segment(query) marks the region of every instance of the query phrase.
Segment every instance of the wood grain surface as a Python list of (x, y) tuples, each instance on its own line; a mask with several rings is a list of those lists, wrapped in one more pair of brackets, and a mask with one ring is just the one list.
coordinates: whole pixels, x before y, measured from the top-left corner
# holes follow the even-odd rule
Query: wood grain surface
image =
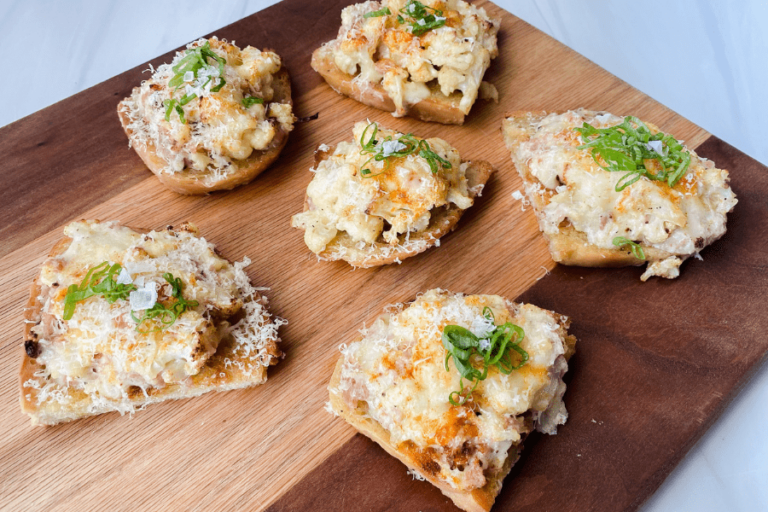
[[(577, 354), (569, 363), (565, 401), (570, 418), (555, 436), (535, 434), (528, 438), (523, 455), (508, 477), (493, 510), (622, 511), (636, 510), (652, 493), (764, 361), (768, 345), (768, 325), (763, 298), (768, 292), (768, 168), (713, 137), (699, 147), (699, 153), (732, 170), (732, 186), (741, 201), (729, 219), (729, 230), (725, 237), (703, 252), (704, 261), (691, 261), (684, 266), (681, 277), (674, 281), (653, 279), (643, 284), (639, 279), (642, 269), (586, 269), (559, 266), (517, 298), (571, 316), (571, 331), (578, 339)], [(359, 433), (269, 508), (269, 512), (301, 510), (330, 511), (452, 511), (457, 509), (430, 483), (414, 481), (403, 465)]]
[[(387, 304), (412, 299), (418, 292), (437, 286), (464, 292), (517, 296), (553, 267), (530, 210), (525, 213), (510, 194), (521, 187), (498, 130), (505, 111), (524, 109), (562, 110), (581, 106), (639, 115), (697, 147), (709, 134), (488, 1), (476, 2), (503, 19), (499, 55), (487, 76), (500, 90), (500, 104), (478, 102), (463, 127), (449, 127), (396, 118), (337, 95), (308, 67), (312, 49), (336, 35), (344, 1), (288, 0), (215, 32), (218, 36), (279, 52), (292, 75), (296, 114), (301, 117), (319, 112), (319, 120), (298, 125), (277, 164), (251, 184), (234, 191), (202, 197), (182, 197), (165, 190), (128, 147), (115, 113), (116, 103), (144, 78), (142, 65), (0, 130), (0, 150), (4, 155), (4, 186), (0, 194), (0, 237), (0, 416), (4, 430), (0, 445), (0, 506), (10, 510), (56, 510), (265, 509), (354, 436), (353, 430), (323, 410), (328, 382), (338, 348)], [(79, 218), (100, 218), (153, 229), (189, 219), (231, 259), (252, 258), (249, 274), (256, 285), (270, 287), (271, 311), (290, 322), (281, 332), (286, 358), (272, 370), (267, 384), (251, 390), (212, 394), (195, 399), (153, 406), (131, 417), (112, 414), (49, 428), (33, 428), (19, 410), (17, 373), (21, 358), (22, 309), (33, 277), (66, 222)], [(485, 159), (498, 168), (481, 197), (439, 248), (385, 269), (353, 270), (344, 263), (319, 263), (303, 244), (302, 233), (289, 227), (291, 214), (300, 212), (315, 147), (350, 138), (353, 122), (367, 118), (421, 136), (441, 136), (457, 147), (464, 159)], [(580, 475), (583, 486), (599, 486), (603, 473)], [(622, 372), (612, 369), (613, 383), (620, 391)], [(713, 409), (704, 407), (700, 417), (706, 424)], [(151, 62), (156, 65), (170, 59), (168, 54)], [(666, 460), (666, 472), (678, 457)], [(575, 381), (582, 379), (577, 361)]]

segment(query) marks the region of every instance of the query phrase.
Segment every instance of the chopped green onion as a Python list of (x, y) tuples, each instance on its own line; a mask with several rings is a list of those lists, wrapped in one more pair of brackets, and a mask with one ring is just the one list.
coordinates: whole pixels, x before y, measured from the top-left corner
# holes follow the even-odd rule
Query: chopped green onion
[(247, 96), (243, 98), (242, 103), (245, 107), (245, 108), (249, 108), (254, 105), (257, 104), (263, 104), (264, 100), (261, 98), (251, 96)]
[(366, 13), (363, 17), (366, 18), (379, 17), (389, 15), (391, 15), (391, 10), (387, 7), (385, 7), (379, 10)]
[(63, 320), (70, 320), (74, 313), (77, 303), (97, 295), (101, 295), (111, 304), (120, 299), (127, 299), (131, 291), (136, 290), (136, 286), (132, 284), (117, 284), (116, 277), (123, 268), (118, 264), (111, 265), (106, 261), (100, 264), (90, 268), (79, 285), (73, 284), (68, 287), (62, 316)]
[(646, 260), (644, 252), (642, 248), (639, 244), (624, 237), (615, 237), (612, 241), (613, 245), (617, 246), (619, 248), (629, 246), (630, 250), (635, 257), (636, 258), (642, 260)]
[[(172, 325), (187, 309), (196, 307), (200, 304), (195, 300), (189, 301), (183, 298), (182, 294), (183, 288), (183, 284), (180, 278), (176, 278), (170, 273), (166, 273), (162, 276), (172, 286), (172, 297), (176, 300), (169, 307), (164, 306), (161, 302), (157, 301), (152, 308), (145, 310), (141, 317), (137, 317), (132, 310), (131, 316), (137, 325), (136, 330), (142, 334), (161, 331), (166, 329)], [(161, 324), (158, 327), (146, 330), (140, 330), (141, 324), (148, 320), (155, 320)]]
[(430, 30), (444, 26), (446, 20), (443, 16), (443, 11), (427, 6), (417, 0), (409, 0), (409, 2), (401, 9), (397, 19), (399, 23), (404, 24), (406, 19), (403, 15), (407, 17), (411, 27), (411, 31), (413, 35), (418, 36), (422, 35)]
[[(377, 162), (384, 161), (390, 158), (399, 158), (414, 154), (425, 159), (430, 167), (432, 173), (437, 174), (439, 166), (444, 169), (448, 169), (452, 167), (449, 161), (434, 152), (427, 141), (418, 139), (410, 133), (403, 135), (396, 139), (389, 135), (381, 140), (377, 140), (378, 124), (372, 121), (363, 131), (360, 141), (361, 148), (360, 155), (369, 154), (373, 155), (364, 163), (360, 172), (362, 177), (374, 177), (386, 171), (375, 174), (367, 166), (372, 160)], [(404, 146), (393, 151), (385, 151), (385, 143), (393, 143), (398, 143)], [(371, 135), (367, 137), (368, 130), (373, 127)]]
[[(461, 375), (459, 390), (451, 392), (449, 396), (449, 401), (452, 405), (457, 406), (464, 404), (477, 386), (480, 380), (486, 379), (490, 367), (495, 366), (502, 373), (507, 375), (523, 366), (529, 360), (529, 354), (519, 345), (525, 335), (522, 328), (507, 321), (479, 338), (466, 328), (456, 325), (447, 325), (443, 328), (442, 337), (442, 343), (446, 351), (445, 362), (445, 370), (450, 372), (448, 363), (453, 357), (454, 365)], [(491, 309), (486, 306), (483, 311), (483, 316), (488, 320), (495, 322), (495, 318)], [(464, 378), (474, 383), (469, 392), (465, 393)], [(512, 350), (518, 354), (517, 363), (513, 363)], [(480, 369), (474, 366), (480, 365)]]
[[(176, 74), (168, 81), (168, 86), (178, 90), (185, 82), (184, 76), (191, 71), (195, 80), (198, 76), (198, 72), (204, 67), (209, 65), (208, 60), (211, 59), (218, 65), (219, 77), (217, 77), (218, 83), (214, 86), (210, 88), (211, 92), (218, 92), (226, 85), (226, 81), (223, 77), (224, 67), (226, 60), (214, 52), (210, 47), (209, 41), (206, 41), (202, 46), (186, 50), (184, 57), (171, 69)], [(182, 107), (198, 96), (195, 93), (184, 95), (180, 100), (171, 99), (164, 102), (166, 109), (165, 117), (166, 121), (170, 121), (170, 117), (174, 110), (177, 112), (182, 123), (186, 124)], [(213, 79), (210, 75), (202, 87), (207, 86)]]
[[(582, 127), (573, 128), (580, 134), (583, 144), (576, 149), (590, 149), (592, 157), (601, 168), (611, 172), (627, 172), (616, 184), (615, 191), (620, 192), (643, 177), (657, 181), (666, 181), (670, 187), (674, 187), (686, 173), (690, 165), (692, 155), (673, 137), (660, 132), (653, 134), (645, 124), (634, 116), (627, 116), (621, 124), (608, 128), (598, 129), (585, 122)], [(662, 170), (654, 171), (647, 168), (645, 163), (650, 160), (656, 161)], [(654, 147), (660, 147), (662, 151), (657, 151)], [(650, 142), (661, 142), (655, 145)]]

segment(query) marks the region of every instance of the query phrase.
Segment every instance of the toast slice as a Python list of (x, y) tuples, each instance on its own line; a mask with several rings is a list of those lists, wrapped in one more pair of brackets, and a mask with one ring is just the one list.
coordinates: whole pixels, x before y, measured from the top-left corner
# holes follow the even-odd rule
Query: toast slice
[[(513, 164), (522, 179), (527, 200), (531, 203), (554, 260), (565, 265), (597, 267), (648, 266), (642, 277), (643, 282), (654, 275), (669, 278), (678, 277), (681, 263), (725, 234), (726, 214), (732, 210), (737, 201), (728, 184), (728, 172), (715, 167), (713, 163), (700, 157), (692, 150), (682, 147), (691, 156), (687, 173), (672, 187), (665, 181), (642, 178), (620, 191), (619, 182), (626, 173), (605, 171), (594, 159), (590, 149), (577, 149), (583, 142), (575, 128), (581, 128), (586, 123), (601, 129), (619, 125), (625, 119), (608, 113), (580, 109), (560, 114), (556, 113), (519, 111), (509, 114), (502, 124), (502, 132), (507, 146), (511, 151)], [(652, 123), (643, 123), (653, 135), (661, 131)], [(637, 245), (633, 251), (632, 244), (619, 245), (618, 236)]]
[(430, 0), (423, 3), (410, 0), (385, 0), (364, 2), (346, 7), (342, 12), (342, 23), (337, 38), (324, 44), (313, 52), (311, 65), (335, 91), (369, 106), (393, 113), (396, 117), (409, 116), (425, 121), (447, 124), (462, 124), (479, 94), (483, 75), (498, 52), (496, 36), (501, 21), (489, 18), (484, 10), (461, 0), (449, 2)]
[[(24, 312), (24, 352), (20, 372), (20, 399), (22, 412), (30, 416), (33, 425), (52, 425), (113, 411), (132, 413), (154, 403), (197, 396), (207, 392), (244, 388), (264, 383), (267, 379), (267, 367), (276, 364), (282, 354), (278, 347), (277, 328), (286, 321), (271, 316), (267, 309), (267, 299), (252, 287), (242, 268), (251, 262), (247, 259), (233, 265), (213, 253), (214, 249), (202, 238), (194, 225), (188, 224), (158, 232), (125, 228), (114, 223), (100, 223), (96, 221), (81, 221), (68, 226), (69, 233), (54, 246), (42, 270), (31, 285), (30, 297)], [(52, 375), (55, 370), (47, 369), (46, 365), (60, 369), (64, 366), (60, 358), (44, 356), (54, 343), (68, 343), (77, 350), (77, 336), (68, 336), (69, 325), (62, 320), (61, 307), (53, 302), (63, 302), (65, 283), (46, 283), (72, 254), (68, 250), (83, 231), (105, 227), (143, 233), (152, 238), (159, 238), (166, 233), (200, 250), (211, 251), (204, 259), (221, 266), (220, 272), (236, 280), (238, 297), (225, 303), (200, 301), (202, 307), (206, 306), (211, 324), (197, 340), (203, 341), (188, 354), (198, 364), (188, 377), (184, 375), (175, 382), (122, 385), (118, 396), (107, 396), (94, 387), (80, 386), (80, 376), (71, 376), (68, 382)], [(161, 332), (162, 342), (156, 332), (142, 333), (136, 338), (144, 344), (156, 343), (159, 352), (168, 338)], [(89, 371), (105, 373), (111, 369), (102, 361), (111, 354), (106, 352), (93, 358)], [(73, 318), (76, 330), (85, 323), (76, 313)], [(45, 325), (54, 325), (55, 335), (45, 332)], [(125, 353), (129, 359), (133, 355), (129, 347)], [(105, 302), (103, 298), (90, 298), (91, 302), (100, 301)], [(132, 327), (132, 319), (122, 319)], [(75, 275), (84, 274), (82, 267)], [(219, 344), (212, 349), (211, 341)], [(78, 303), (78, 309), (87, 307)]]
[[(135, 101), (142, 88), (138, 87), (133, 90), (132, 96), (124, 99), (118, 104), (117, 111), (121, 124), (133, 148), (144, 163), (166, 187), (179, 194), (200, 195), (222, 190), (229, 190), (248, 183), (265, 170), (275, 161), (287, 143), (289, 133), (292, 129), (292, 123), (273, 123), (274, 132), (270, 141), (264, 149), (254, 150), (247, 158), (241, 159), (232, 158), (230, 166), (222, 170), (213, 169), (209, 167), (204, 170), (195, 169), (186, 161), (183, 170), (175, 171), (169, 170), (169, 163), (158, 154), (155, 138), (147, 135), (153, 133), (148, 121), (138, 113)], [(291, 84), (289, 73), (284, 66), (272, 75), (270, 86), (273, 92), (270, 100), (263, 104), (267, 112), (275, 105), (286, 105), (292, 107)]]
[[(405, 259), (416, 255), (440, 244), (440, 239), (455, 228), (466, 208), (462, 208), (453, 201), (430, 210), (429, 224), (423, 229), (399, 234), (396, 243), (385, 240), (381, 233), (374, 241), (363, 243), (341, 229), (317, 254), (319, 259), (327, 261), (345, 261), (354, 267), (367, 268), (401, 262)], [(461, 162), (461, 166), (466, 182), (466, 198), (472, 201), (481, 195), (484, 187), (494, 170), (490, 164), (484, 161)], [(323, 146), (315, 152), (315, 169), (319, 169), (323, 162), (334, 157), (336, 147)], [(305, 197), (304, 212), (312, 211), (313, 205), (308, 193)], [(295, 216), (292, 223), (294, 227), (307, 228)]]
[[(509, 303), (496, 296), (466, 296), (432, 289), (421, 296), (410, 306), (397, 305), (379, 318), (369, 329), (363, 329), (363, 339), (348, 346), (344, 345), (329, 385), (330, 409), (406, 465), (411, 473), (437, 487), (461, 509), (471, 512), (489, 512), (502, 487), (503, 481), (521, 454), (524, 439), (533, 428), (553, 434), (568, 416), (561, 401), (565, 388), (561, 377), (567, 369), (567, 361), (575, 351), (575, 338), (567, 333), (568, 319), (534, 306)], [(488, 400), (491, 387), (484, 380), (465, 405), (439, 404), (440, 395), (429, 388), (443, 386), (446, 376), (440, 330), (434, 329), (462, 317), (468, 327), (473, 323), (465, 314), (469, 308), (479, 318), (485, 306), (491, 307), (498, 321), (527, 321), (525, 334), (537, 339), (536, 328), (530, 322), (542, 321), (559, 339), (551, 347), (557, 354), (551, 375), (540, 381), (545, 398), (537, 405), (539, 411), (527, 410), (508, 422), (510, 432), (506, 437), (511, 440), (502, 460), (485, 458), (486, 464), (477, 465), (473, 457), (478, 438), (481, 447), (484, 430), (479, 429), (479, 410), (490, 416), (500, 413)], [(416, 341), (396, 336), (389, 344), (382, 345), (385, 336), (416, 325)], [(422, 444), (403, 436), (403, 432), (431, 432), (435, 437)], [(397, 396), (404, 392), (408, 396), (403, 403), (372, 399), (374, 392)], [(526, 369), (524, 365), (518, 372), (523, 379), (534, 380), (545, 371), (537, 367)], [(364, 344), (374, 345), (383, 355), (372, 363)], [(367, 386), (378, 379), (385, 379), (382, 389)], [(422, 308), (424, 313), (407, 316), (411, 307)], [(476, 475), (467, 478), (469, 485), (463, 485), (461, 473)], [(491, 368), (488, 379), (500, 382)], [(381, 422), (382, 417), (395, 426), (386, 428)], [(436, 308), (446, 313), (434, 320)], [(531, 361), (542, 355), (530, 350)], [(367, 370), (374, 370), (375, 378), (365, 376)], [(398, 416), (389, 416), (387, 411), (399, 410)], [(431, 338), (425, 347), (423, 332)], [(448, 394), (441, 389), (443, 399), (448, 403)], [(427, 408), (407, 405), (428, 403)], [(430, 315), (436, 324), (423, 321)], [(496, 404), (505, 399), (496, 394)], [(407, 423), (398, 427), (398, 417)], [(458, 380), (456, 374), (450, 382), (456, 385)], [(460, 475), (455, 481), (451, 481), (452, 475)], [(453, 364), (450, 372), (457, 372)], [(483, 478), (476, 474), (481, 469)]]

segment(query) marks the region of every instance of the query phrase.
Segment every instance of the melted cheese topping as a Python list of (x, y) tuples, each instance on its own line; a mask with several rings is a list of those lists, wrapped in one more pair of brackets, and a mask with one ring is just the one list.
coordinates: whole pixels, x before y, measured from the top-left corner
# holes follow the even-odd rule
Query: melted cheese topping
[[(321, 253), (340, 231), (346, 232), (354, 240), (364, 244), (376, 242), (380, 235), (392, 246), (400, 244), (399, 234), (427, 230), (433, 209), (452, 203), (463, 209), (469, 208), (473, 202), (469, 195), (465, 169), (458, 152), (442, 139), (434, 138), (426, 139), (432, 150), (450, 162), (451, 168), (440, 168), (437, 173), (432, 173), (427, 160), (415, 154), (399, 158), (389, 158), (379, 162), (372, 161), (370, 154), (361, 154), (360, 140), (368, 123), (358, 122), (353, 129), (354, 141), (338, 143), (332, 154), (318, 164), (307, 190), (308, 211), (292, 216), (292, 226), (305, 229), (305, 242), (312, 252)], [(379, 127), (378, 140), (390, 136), (396, 139), (404, 134)], [(372, 173), (367, 177), (362, 177), (360, 170), (368, 167)], [(370, 137), (371, 129), (366, 136)]]
[[(41, 348), (36, 361), (45, 368), (24, 386), (39, 389), (38, 402), (65, 399), (65, 389), (77, 389), (91, 396), (94, 403), (111, 402), (117, 411), (133, 410), (128, 399), (130, 387), (135, 386), (146, 392), (150, 388), (161, 388), (168, 384), (184, 384), (188, 378), (199, 373), (224, 337), (232, 336), (242, 354), (250, 357), (247, 367), (239, 368), (247, 374), (268, 365), (276, 354), (272, 348), (277, 340), (277, 328), (283, 321), (272, 322), (243, 269), (249, 260), (233, 265), (215, 253), (213, 245), (198, 236), (195, 226), (187, 225), (175, 231), (171, 229), (141, 234), (112, 222), (80, 221), (67, 226), (63, 232), (72, 242), (63, 254), (48, 259), (43, 265), (40, 276), (41, 294), (38, 299), (42, 305), (40, 321), (30, 332)], [(153, 282), (158, 290), (158, 300), (167, 303), (173, 291), (162, 275), (167, 272), (182, 280), (184, 299), (198, 301), (199, 306), (187, 310), (166, 330), (145, 333), (139, 332), (131, 314), (131, 303), (127, 300), (118, 300), (111, 304), (101, 296), (95, 296), (78, 303), (71, 320), (62, 320), (64, 301), (69, 285), (80, 284), (88, 270), (105, 261), (119, 263), (139, 288)], [(228, 320), (234, 315), (241, 319), (232, 326)], [(153, 325), (145, 324), (142, 330), (149, 330)]]
[[(642, 279), (655, 275), (671, 278), (677, 277), (681, 262), (722, 236), (726, 230), (726, 215), (738, 203), (728, 183), (728, 171), (715, 168), (714, 162), (697, 156), (695, 152), (687, 148), (692, 157), (689, 169), (675, 187), (669, 187), (666, 182), (642, 178), (619, 193), (615, 190), (616, 184), (626, 173), (607, 171), (598, 166), (587, 149), (576, 149), (582, 142), (578, 133), (572, 129), (586, 122), (597, 128), (604, 128), (620, 124), (624, 119), (612, 114), (582, 110), (531, 118), (521, 123), (508, 119), (505, 126), (513, 161), (518, 169), (527, 170), (535, 179), (526, 183), (526, 192), (534, 205), (543, 205), (538, 212), (540, 229), (546, 234), (557, 234), (564, 222), (586, 235), (588, 243), (604, 249), (614, 249), (613, 238), (619, 236), (659, 250), (668, 255), (661, 260), (650, 263)], [(659, 131), (655, 126), (647, 124), (654, 134)]]
[[(510, 447), (518, 444), (531, 428), (531, 419), (539, 430), (552, 434), (568, 417), (561, 399), (566, 388), (561, 378), (567, 369), (564, 320), (547, 311), (531, 305), (515, 304), (495, 295), (466, 296), (437, 289), (426, 292), (406, 308), (399, 304), (362, 331), (362, 340), (342, 347), (343, 363), (339, 386), (329, 392), (340, 395), (352, 409), (360, 408), (390, 434), (391, 443), (417, 460), (422, 474), (445, 481), (458, 490), (468, 490), (485, 486), (486, 476), (502, 468)], [(529, 353), (530, 359), (522, 368), (506, 376), (493, 367), (485, 380), (481, 381), (466, 406), (451, 406), (448, 394), (460, 388), (460, 375), (451, 361), (448, 372), (444, 367), (445, 353), (441, 340), (442, 330), (446, 324), (461, 325), (480, 337), (493, 328), (482, 314), (486, 306), (492, 308), (497, 324), (510, 321), (522, 327), (526, 335), (520, 345)]]
[[(380, 2), (369, 1), (347, 7), (342, 12), (342, 24), (336, 39), (326, 44), (325, 48), (331, 52), (333, 61), (340, 70), (364, 83), (380, 84), (396, 105), (396, 116), (406, 115), (408, 107), (436, 94), (447, 97), (456, 92), (461, 94), (459, 108), (465, 115), (476, 100), (483, 75), (498, 53), (496, 36), (501, 21), (490, 19), (483, 8), (478, 8), (462, 0), (423, 0), (423, 4), (442, 11), (446, 25), (417, 36), (412, 35), (408, 16), (403, 25), (396, 19), (408, 0), (385, 0)], [(391, 15), (365, 18), (365, 14), (389, 7)]]
[[(254, 150), (260, 151), (268, 148), (278, 128), (287, 132), (292, 131), (294, 120), (291, 104), (273, 102), (273, 78), (282, 66), (280, 57), (272, 52), (259, 50), (249, 46), (242, 50), (233, 44), (213, 37), (208, 41), (213, 52), (226, 60), (222, 77), (227, 83), (217, 92), (211, 91), (219, 76), (218, 64), (209, 59), (209, 65), (199, 70), (197, 80), (190, 71), (178, 91), (168, 86), (168, 81), (176, 75), (172, 68), (185, 56), (186, 52), (178, 52), (172, 62), (159, 66), (150, 79), (142, 83), (125, 102), (125, 111), (131, 119), (129, 129), (133, 132), (136, 144), (151, 144), (160, 158), (167, 164), (163, 172), (172, 173), (189, 169), (212, 172), (218, 178), (235, 171), (234, 162), (248, 158)], [(197, 98), (182, 106), (187, 123), (182, 123), (179, 114), (173, 109), (169, 121), (165, 119), (167, 102), (173, 98), (178, 100), (185, 95), (195, 94)], [(265, 101), (247, 108), (241, 102), (248, 95)], [(207, 40), (201, 39), (187, 45), (190, 49), (202, 46)]]

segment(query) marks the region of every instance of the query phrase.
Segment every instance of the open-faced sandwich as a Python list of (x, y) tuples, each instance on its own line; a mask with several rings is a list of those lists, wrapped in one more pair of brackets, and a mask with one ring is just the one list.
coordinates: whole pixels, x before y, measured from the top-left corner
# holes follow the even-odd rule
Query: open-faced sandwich
[(519, 457), (524, 439), (533, 429), (554, 435), (558, 425), (565, 423), (567, 414), (562, 398), (566, 388), (562, 378), (568, 368), (567, 361), (575, 350), (576, 339), (567, 333), (568, 318), (532, 305), (514, 303), (494, 295), (463, 295), (436, 289), (422, 294), (411, 304), (390, 306), (371, 326), (361, 331), (361, 340), (340, 347), (342, 353), (329, 386), (331, 410), (407, 465), (414, 475), (435, 485), (459, 507), (468, 511), (489, 511), (501, 489), (503, 480)]
[(244, 270), (250, 260), (232, 264), (221, 257), (192, 224), (143, 233), (112, 222), (82, 221), (69, 224), (64, 231), (65, 237), (54, 247), (33, 284), (25, 316), (24, 356), (20, 374), (21, 406), (35, 424), (51, 425), (111, 411), (130, 412), (155, 402), (196, 396), (209, 391), (243, 388), (266, 382), (268, 366), (276, 363), (281, 355), (277, 330), (285, 321), (271, 318), (266, 308), (267, 302), (251, 284)]
[(649, 264), (642, 276), (643, 282), (652, 276), (675, 278), (683, 261), (721, 237), (726, 232), (726, 215), (738, 203), (729, 185), (728, 171), (716, 168), (713, 162), (701, 157), (672, 136), (632, 116), (622, 118), (606, 112), (580, 110), (563, 113), (519, 112), (511, 114), (503, 123), (502, 130), (514, 164), (523, 181), (526, 195), (533, 207), (554, 260), (567, 265), (588, 266), (620, 266)]
[(314, 176), (307, 189), (304, 212), (293, 216), (291, 225), (305, 230), (304, 239), (310, 250), (325, 260), (344, 260), (356, 267), (369, 267), (398, 262), (439, 244), (439, 239), (455, 227), (464, 210), (472, 206), (474, 198), (479, 195), (494, 169), (486, 162), (462, 162), (457, 150), (440, 138), (421, 139), (411, 134), (404, 134), (383, 128), (374, 123), (358, 122), (353, 129), (354, 139), (350, 142), (341, 142), (332, 148), (322, 144), (315, 154)]
[(370, 106), (392, 112), (396, 117), (408, 115), (422, 120), (461, 125), (479, 94), (496, 98), (495, 88), (482, 80), (491, 60), (498, 55), (497, 37), (500, 21), (488, 17), (485, 11), (462, 0), (384, 0), (364, 2), (346, 7), (342, 12), (342, 24), (336, 39), (324, 44), (313, 53), (311, 66), (338, 92)]
[(218, 190), (228, 190), (251, 181), (275, 160), (286, 143), (294, 122), (289, 76), (278, 55), (270, 51), (262, 51), (249, 46), (242, 50), (233, 44), (214, 37), (191, 42), (185, 51), (178, 52), (171, 63), (159, 66), (153, 74), (118, 105), (118, 115), (132, 146), (150, 170), (171, 190), (184, 194), (203, 194)]

